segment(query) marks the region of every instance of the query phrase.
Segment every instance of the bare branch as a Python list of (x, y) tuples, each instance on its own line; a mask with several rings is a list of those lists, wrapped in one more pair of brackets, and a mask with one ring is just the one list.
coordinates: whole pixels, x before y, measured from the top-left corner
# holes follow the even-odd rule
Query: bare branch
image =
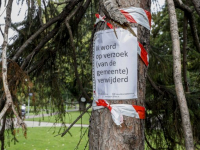
[(17, 119), (17, 124), (22, 127), (22, 129), (26, 130), (26, 125), (23, 121), (19, 116), (14, 107), (13, 105), (12, 108), (13, 112)]
[(10, 106), (8, 106), (10, 105), (6, 103), (0, 113), (0, 120), (1, 120)]
[(200, 16), (200, 1), (198, 0), (191, 0), (195, 8), (195, 9), (199, 16)]
[(174, 0), (175, 3), (177, 8), (181, 9), (181, 10), (186, 12), (187, 13), (190, 25), (192, 34), (194, 39), (194, 43), (198, 52), (200, 52), (200, 46), (199, 39), (196, 26), (194, 17), (192, 9), (186, 5), (180, 0)]
[(8, 36), (8, 31), (11, 21), (11, 13), (13, 0), (9, 0), (8, 3), (6, 11), (5, 30), (4, 28), (4, 41), (2, 47), (3, 51), (2, 49), (2, 77), (4, 90), (6, 97), (6, 102), (3, 109), (2, 110), (0, 114), (0, 121), (2, 118), (5, 114), (7, 110), (12, 104), (13, 103), (12, 100), (11, 94), (8, 86), (7, 75), (7, 58), (6, 54), (7, 50)]
[(3, 109), (2, 110), (0, 114), (0, 121), (5, 114), (8, 109), (8, 108), (12, 107), (12, 109), (14, 113), (17, 118), (17, 119), (20, 124), (20, 125), (24, 126), (24, 124), (23, 122), (19, 117), (16, 111), (15, 111), (13, 102), (11, 94), (8, 86), (7, 75), (7, 58), (6, 54), (7, 50), (8, 32), (9, 26), (10, 28), (11, 20), (11, 13), (13, 0), (9, 0), (8, 3), (6, 13), (5, 27), (4, 34), (4, 40), (2, 48), (3, 48), (2, 55), (2, 72), (3, 84), (4, 90), (6, 97), (6, 102)]
[(81, 113), (72, 124), (68, 127), (66, 131), (65, 131), (61, 134), (56, 135), (56, 136), (61, 135), (62, 138), (68, 131), (69, 133), (69, 131), (78, 120), (85, 114), (92, 105), (92, 102), (86, 109), (86, 110)]
[(2, 32), (1, 26), (0, 24), (0, 31), (3, 37), (4, 37), (3, 30)]
[(68, 15), (70, 16), (66, 17), (68, 18), (68, 21), (75, 15), (82, 5), (84, 1), (82, 1), (72, 13)]

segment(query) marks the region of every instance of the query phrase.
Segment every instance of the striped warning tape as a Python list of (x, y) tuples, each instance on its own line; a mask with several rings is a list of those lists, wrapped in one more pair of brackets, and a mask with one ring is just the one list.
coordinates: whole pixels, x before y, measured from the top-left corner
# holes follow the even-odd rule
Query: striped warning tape
[(94, 111), (95, 110), (100, 108), (98, 107), (101, 106), (108, 108), (110, 110), (112, 118), (116, 125), (121, 125), (123, 122), (123, 116), (126, 116), (133, 117), (141, 119), (145, 119), (145, 107), (140, 106), (136, 105), (120, 104), (115, 104), (109, 105), (109, 104), (106, 100), (102, 99), (98, 99), (96, 102), (96, 106), (93, 106)]

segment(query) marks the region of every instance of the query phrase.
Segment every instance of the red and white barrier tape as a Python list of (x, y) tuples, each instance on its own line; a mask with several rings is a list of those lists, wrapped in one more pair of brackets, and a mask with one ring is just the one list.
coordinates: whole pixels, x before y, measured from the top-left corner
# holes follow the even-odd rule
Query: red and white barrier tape
[[(129, 8), (124, 8), (120, 9), (121, 13), (125, 16), (128, 22), (133, 23), (137, 23), (143, 26), (149, 30), (150, 30), (151, 26), (151, 13), (148, 11), (141, 8), (133, 7), (127, 7)], [(112, 29), (113, 28), (111, 24), (105, 21), (105, 17), (106, 16), (102, 17), (98, 14), (95, 14), (95, 15), (97, 18), (95, 24), (95, 26), (98, 22), (102, 21), (106, 22), (108, 26)]]
[(96, 18), (97, 18), (95, 24), (95, 26), (98, 22), (102, 21), (105, 22), (110, 29), (113, 29), (113, 26), (108, 22), (106, 22), (104, 18), (105, 18), (105, 16), (101, 17), (99, 14), (95, 14)]
[(96, 102), (96, 106), (93, 106), (93, 108), (94, 110), (102, 108), (102, 107), (99, 106), (107, 107), (110, 110), (112, 118), (116, 125), (121, 125), (123, 122), (123, 116), (126, 116), (133, 117), (141, 119), (145, 119), (145, 108), (141, 106), (125, 104), (113, 104), (109, 105), (109, 104), (106, 100), (102, 99), (98, 99)]
[(150, 30), (151, 26), (151, 16), (150, 12), (147, 11), (141, 8), (133, 7), (130, 7), (126, 8), (120, 9), (121, 13), (125, 16), (128, 22), (133, 23), (137, 23), (143, 26), (149, 30)]
[(149, 59), (147, 51), (145, 50), (142, 44), (138, 42), (137, 48), (137, 52), (140, 56), (142, 60), (145, 64), (147, 67), (149, 63)]

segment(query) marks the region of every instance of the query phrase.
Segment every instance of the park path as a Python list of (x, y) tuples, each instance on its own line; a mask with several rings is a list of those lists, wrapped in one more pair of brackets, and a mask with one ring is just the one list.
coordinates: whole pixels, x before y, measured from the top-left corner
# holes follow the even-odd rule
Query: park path
[[(53, 123), (45, 122), (31, 121), (23, 121), (26, 123), (27, 127), (59, 127), (64, 126), (68, 127), (72, 124), (64, 124), (64, 125), (60, 123)], [(72, 126), (75, 127), (87, 127), (90, 125), (81, 124), (83, 125), (79, 124), (76, 124)]]
[[(23, 121), (26, 123), (27, 127), (59, 127), (64, 126), (68, 127), (72, 124), (68, 124), (54, 123), (46, 122), (32, 121)], [(54, 113), (52, 114), (42, 114), (36, 115), (26, 116), (27, 120), (29, 118), (36, 118), (48, 116), (52, 116), (57, 114), (58, 113)], [(72, 127), (88, 127), (89, 125), (82, 124), (82, 125), (80, 124), (76, 124)], [(70, 110), (65, 111), (68, 112), (78, 111), (78, 109), (74, 109)]]
[[(69, 127), (71, 124), (54, 123), (47, 122), (31, 121), (23, 121), (26, 123), (27, 127), (59, 127), (64, 126)], [(34, 115), (26, 116), (26, 118), (37, 118), (47, 116), (52, 116), (57, 114), (58, 113), (55, 113), (51, 114), (44, 114)], [(84, 124), (80, 125), (82, 124), (76, 124), (72, 126), (75, 127), (88, 127), (89, 125)], [(12, 123), (8, 120), (7, 119), (6, 128), (6, 129), (10, 128), (11, 124)], [(67, 112), (78, 111), (77, 109), (72, 109), (74, 110), (67, 110)], [(0, 130), (2, 127), (2, 121), (0, 124)], [(15, 119), (14, 123), (15, 125), (17, 124), (16, 119)], [(16, 127), (18, 127), (17, 125)]]

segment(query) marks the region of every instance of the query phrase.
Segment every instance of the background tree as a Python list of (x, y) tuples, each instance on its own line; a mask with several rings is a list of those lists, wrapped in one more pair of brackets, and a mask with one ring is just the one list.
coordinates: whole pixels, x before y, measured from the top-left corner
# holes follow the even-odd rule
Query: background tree
[(184, 134), (185, 142), (185, 146), (187, 150), (193, 150), (194, 148), (193, 136), (192, 131), (189, 113), (187, 104), (184, 91), (182, 82), (181, 67), (181, 59), (180, 46), (178, 30), (177, 20), (174, 3), (173, 0), (167, 0), (168, 5), (168, 9), (170, 20), (170, 26), (171, 36), (173, 48), (173, 70), (176, 94), (177, 94), (177, 98), (179, 105), (181, 113), (182, 123), (183, 130)]

